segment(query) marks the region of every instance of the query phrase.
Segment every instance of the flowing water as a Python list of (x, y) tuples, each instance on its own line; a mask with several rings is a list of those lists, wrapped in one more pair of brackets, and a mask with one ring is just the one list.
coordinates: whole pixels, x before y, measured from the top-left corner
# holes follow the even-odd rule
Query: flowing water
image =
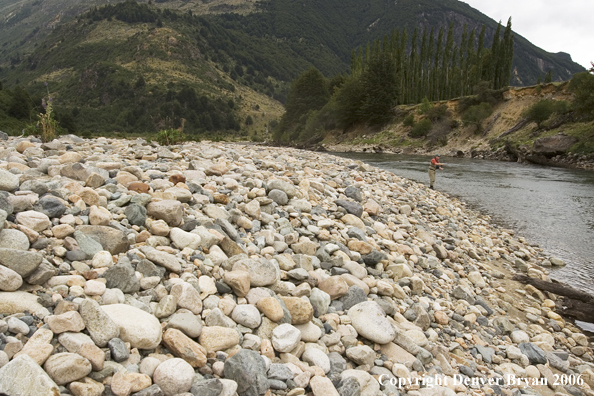
[[(567, 263), (566, 267), (552, 268), (550, 277), (594, 294), (594, 172), (505, 162), (442, 157), (441, 161), (445, 164), (442, 171), (437, 171), (435, 188), (465, 202), (471, 207), (491, 216), (494, 222), (506, 228), (516, 230), (516, 236), (524, 236), (527, 241), (543, 248), (545, 254), (559, 257)], [(362, 161), (406, 178), (429, 185), (428, 167), (431, 157), (387, 154), (351, 153), (333, 153), (336, 155)]]

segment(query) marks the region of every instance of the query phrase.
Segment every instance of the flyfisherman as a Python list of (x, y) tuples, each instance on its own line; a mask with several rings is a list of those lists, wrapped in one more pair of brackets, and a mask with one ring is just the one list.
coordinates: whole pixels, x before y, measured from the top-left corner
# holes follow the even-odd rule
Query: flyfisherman
[(432, 189), (434, 189), (433, 184), (434, 186), (435, 178), (435, 173), (437, 169), (442, 170), (443, 168), (441, 167), (445, 164), (439, 162), (440, 158), (440, 154), (436, 154), (432, 159), (430, 163), (429, 169), (430, 187)]

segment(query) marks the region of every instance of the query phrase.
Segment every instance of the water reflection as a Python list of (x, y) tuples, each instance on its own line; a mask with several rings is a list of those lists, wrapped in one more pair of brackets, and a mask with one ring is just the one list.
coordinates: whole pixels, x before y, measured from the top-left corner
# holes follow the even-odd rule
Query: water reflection
[[(443, 157), (444, 170), (437, 172), (435, 188), (458, 198), (473, 208), (490, 215), (496, 223), (515, 230), (519, 236), (523, 236), (531, 243), (538, 244), (548, 254), (562, 258), (569, 265), (552, 271), (551, 277), (594, 293), (594, 172), (537, 166), (533, 165), (480, 160), (449, 158)], [(429, 180), (427, 171), (431, 156), (410, 156), (390, 154), (334, 153), (339, 156), (360, 160), (418, 182), (428, 185)]]

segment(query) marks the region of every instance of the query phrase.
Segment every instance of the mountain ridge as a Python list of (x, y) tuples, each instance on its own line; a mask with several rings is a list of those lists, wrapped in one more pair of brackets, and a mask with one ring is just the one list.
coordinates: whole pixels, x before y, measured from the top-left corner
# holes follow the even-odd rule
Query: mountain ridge
[[(408, 27), (445, 26), (453, 20), (458, 38), (466, 22), (471, 30), (487, 23), (487, 39), (494, 34), (496, 22), (464, 3), (454, 0), (438, 2), (428, 0), (392, 2), (373, 0), (363, 3), (353, 0), (339, 0), (289, 2), (277, 0), (257, 1), (169, 2), (139, 3), (138, 8), (155, 15), (154, 19), (134, 22), (119, 20), (117, 15), (101, 15), (101, 8), (77, 15), (81, 2), (51, 0), (51, 4), (60, 4), (55, 14), (47, 13), (44, 24), (34, 24), (41, 16), (26, 8), (40, 3), (42, 11), (51, 5), (35, 0), (14, 2), (0, 0), (1, 30), (9, 32), (7, 41), (19, 31), (22, 40), (0, 42), (1, 68), (0, 77), (7, 88), (21, 83), (39, 96), (44, 92), (43, 81), (50, 81), (64, 111), (102, 114), (96, 122), (78, 123), (83, 131), (96, 128), (112, 109), (119, 95), (130, 96), (127, 104), (136, 115), (118, 115), (120, 120), (105, 126), (128, 132), (148, 128), (152, 130), (168, 126), (180, 127), (182, 118), (189, 120), (188, 126), (192, 132), (215, 131), (204, 116), (173, 109), (162, 110), (171, 89), (178, 95), (188, 85), (198, 97), (206, 97), (212, 102), (233, 100), (236, 107), (221, 106), (208, 117), (235, 117), (233, 122), (213, 122), (222, 128), (262, 133), (281, 112), (280, 104), (268, 106), (268, 111), (254, 112), (255, 105), (242, 106), (245, 96), (233, 93), (240, 87), (248, 87), (244, 95), (284, 101), (290, 81), (307, 68), (315, 66), (328, 77), (348, 71), (351, 51), (356, 47), (388, 34), (395, 28)], [(525, 38), (515, 34), (516, 52), (512, 85), (530, 85), (551, 69), (554, 81), (567, 80), (574, 73), (585, 69), (569, 60), (566, 53), (551, 54), (530, 44)], [(146, 92), (131, 88), (141, 77), (146, 85)], [(160, 107), (151, 113), (141, 107), (148, 105)], [(97, 80), (89, 85), (89, 75), (97, 75)], [(177, 99), (183, 108), (193, 101), (184, 102)], [(92, 8), (103, 1), (88, 2)], [(143, 116), (145, 120), (136, 126), (136, 121)], [(19, 27), (29, 27), (29, 33)], [(116, 111), (124, 107), (121, 101)], [(251, 124), (246, 118), (253, 115)]]

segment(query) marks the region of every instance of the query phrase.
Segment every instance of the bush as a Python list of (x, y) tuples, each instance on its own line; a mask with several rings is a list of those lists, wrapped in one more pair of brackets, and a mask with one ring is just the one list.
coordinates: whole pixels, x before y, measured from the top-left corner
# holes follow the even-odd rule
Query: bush
[(414, 125), (414, 115), (412, 114), (410, 114), (404, 118), (403, 125), (409, 127), (415, 126)]
[(549, 99), (542, 99), (527, 109), (523, 115), (530, 121), (537, 123), (538, 128), (540, 128), (543, 122), (550, 118), (553, 113), (562, 114), (566, 112), (568, 107), (567, 103), (563, 101), (557, 101)]
[(443, 104), (438, 105), (434, 106), (427, 112), (427, 116), (432, 122), (438, 121), (445, 117), (447, 114), (448, 116), (448, 110), (447, 105)]
[(175, 129), (166, 129), (158, 132), (155, 139), (160, 145), (171, 145), (180, 144), (187, 140), (183, 132), (179, 130)]
[(419, 114), (427, 114), (433, 107), (433, 106), (429, 101), (427, 97), (425, 97), (423, 98), (418, 110)]
[(470, 125), (475, 125), (477, 132), (481, 130), (481, 125), (482, 121), (492, 114), (493, 110), (489, 103), (483, 102), (478, 105), (474, 105), (469, 108), (462, 116), (462, 120), (465, 126)]
[(574, 98), (572, 105), (577, 114), (589, 118), (594, 118), (594, 75), (587, 72), (582, 72), (574, 75), (571, 80), (568, 89), (574, 94)]
[(418, 138), (426, 136), (432, 128), (432, 124), (430, 120), (428, 119), (423, 119), (415, 124), (411, 131), (410, 135), (415, 138)]

